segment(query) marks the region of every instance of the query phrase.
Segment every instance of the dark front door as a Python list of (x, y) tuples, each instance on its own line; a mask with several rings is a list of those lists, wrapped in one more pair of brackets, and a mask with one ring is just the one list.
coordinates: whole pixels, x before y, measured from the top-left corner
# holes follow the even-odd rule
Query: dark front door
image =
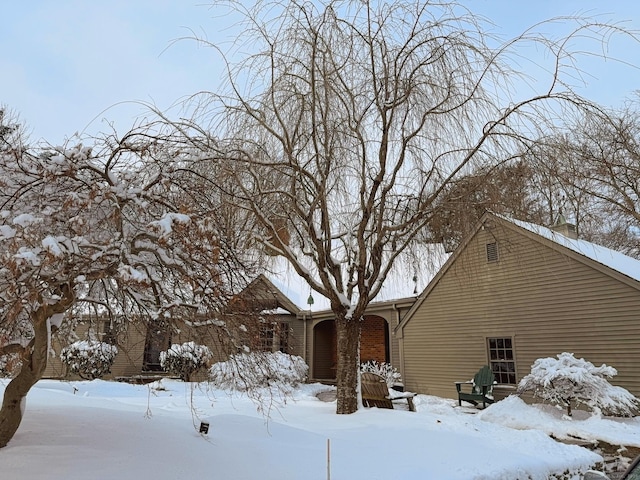
[(337, 353), (336, 334), (335, 322), (331, 319), (320, 323), (314, 327), (313, 348), (314, 346), (313, 357), (313, 370), (312, 374), (315, 379), (324, 380), (335, 380), (336, 376)]
[(148, 327), (144, 352), (143, 367), (143, 371), (161, 371), (163, 370), (160, 364), (160, 353), (169, 349), (171, 344), (171, 337), (169, 329), (166, 326), (153, 324)]

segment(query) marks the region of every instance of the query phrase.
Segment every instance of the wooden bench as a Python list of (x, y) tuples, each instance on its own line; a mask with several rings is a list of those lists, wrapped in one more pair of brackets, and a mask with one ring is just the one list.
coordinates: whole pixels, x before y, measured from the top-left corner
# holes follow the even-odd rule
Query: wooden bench
[(415, 411), (415, 407), (413, 401), (414, 393), (404, 392), (397, 392), (397, 395), (392, 395), (387, 385), (386, 381), (382, 376), (369, 372), (363, 372), (361, 375), (361, 384), (362, 402), (365, 407), (372, 407), (394, 409), (394, 401), (406, 400), (410, 411)]
[[(464, 382), (455, 382), (456, 387), (458, 394), (459, 405), (462, 405), (463, 400), (471, 403), (474, 405), (478, 405), (481, 401), (485, 409), (487, 404), (491, 404), (495, 402), (492, 396), (493, 387), (495, 383), (495, 377), (489, 366), (485, 365), (474, 376), (473, 380)], [(471, 386), (470, 391), (464, 391), (463, 386), (467, 385)]]

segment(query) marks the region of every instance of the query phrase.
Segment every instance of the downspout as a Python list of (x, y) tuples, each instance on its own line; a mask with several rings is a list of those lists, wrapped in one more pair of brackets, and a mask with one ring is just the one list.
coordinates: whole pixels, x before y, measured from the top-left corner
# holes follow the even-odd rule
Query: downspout
[(303, 344), (302, 357), (308, 365), (308, 352), (307, 345), (308, 341), (307, 336), (308, 338), (307, 329), (307, 322), (311, 317), (311, 312), (308, 310), (301, 310), (299, 313), (297, 318), (303, 322)]
[[(314, 378), (315, 374), (313, 370), (313, 366), (309, 364), (307, 357), (307, 319), (306, 312), (303, 313), (304, 331), (303, 338), (304, 358), (305, 362), (309, 367), (309, 378)], [(311, 310), (314, 303), (314, 299), (310, 290), (309, 296), (307, 300), (307, 303), (309, 307), (308, 313), (311, 318)]]
[(303, 357), (304, 361), (308, 364), (307, 359), (307, 324), (306, 319), (307, 321), (306, 313), (307, 312), (303, 311)]
[[(400, 364), (399, 369), (403, 383), (405, 378), (403, 342), (403, 336), (401, 332), (399, 336), (397, 336), (398, 342), (398, 352)], [(392, 303), (392, 309), (395, 313), (395, 325), (393, 331), (393, 335), (396, 336), (396, 331), (395, 327), (397, 327), (400, 323), (400, 312), (398, 308), (396, 303)]]

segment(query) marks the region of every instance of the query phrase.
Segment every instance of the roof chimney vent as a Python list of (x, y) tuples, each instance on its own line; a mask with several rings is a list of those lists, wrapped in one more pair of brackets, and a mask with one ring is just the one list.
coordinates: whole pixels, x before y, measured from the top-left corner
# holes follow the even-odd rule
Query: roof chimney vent
[(562, 213), (560, 213), (554, 225), (551, 226), (550, 229), (555, 232), (559, 233), (569, 238), (573, 239), (577, 239), (578, 237), (576, 226), (566, 220)]

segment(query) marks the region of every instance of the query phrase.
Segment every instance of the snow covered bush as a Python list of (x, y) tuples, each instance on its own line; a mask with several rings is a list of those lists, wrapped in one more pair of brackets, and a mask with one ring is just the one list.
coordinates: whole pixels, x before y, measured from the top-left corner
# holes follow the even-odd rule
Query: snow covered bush
[(160, 363), (163, 369), (168, 372), (178, 376), (184, 381), (190, 381), (193, 374), (202, 369), (206, 368), (213, 357), (211, 350), (206, 346), (197, 344), (193, 342), (188, 342), (181, 344), (174, 344), (166, 351), (160, 352)]
[(210, 370), (211, 381), (220, 388), (231, 390), (246, 391), (262, 387), (288, 387), (295, 387), (306, 380), (309, 368), (301, 357), (279, 352), (270, 353), (264, 352), (251, 352), (253, 353), (232, 355), (228, 361), (214, 364)]
[(111, 367), (118, 352), (117, 347), (104, 342), (88, 340), (75, 342), (62, 349), (60, 355), (62, 362), (68, 366), (70, 372), (79, 375), (81, 378), (90, 380), (100, 378), (110, 372)]
[(361, 364), (360, 369), (361, 372), (367, 372), (374, 373), (383, 377), (386, 381), (388, 387), (392, 387), (395, 384), (402, 383), (401, 375), (396, 368), (389, 363), (380, 363), (374, 360), (372, 360)]
[(19, 368), (21, 364), (21, 360), (19, 355), (15, 353), (11, 353), (6, 355), (0, 356), (0, 378), (12, 378)]
[(616, 369), (604, 364), (598, 367), (583, 359), (576, 359), (572, 353), (565, 352), (557, 355), (557, 359), (549, 357), (537, 359), (532, 366), (531, 373), (523, 378), (518, 385), (518, 393), (532, 392), (535, 397), (566, 407), (568, 416), (571, 416), (572, 404), (579, 405), (584, 405), (596, 413), (627, 416), (632, 415), (640, 405), (639, 400), (624, 388), (612, 385), (606, 380), (618, 374)]

